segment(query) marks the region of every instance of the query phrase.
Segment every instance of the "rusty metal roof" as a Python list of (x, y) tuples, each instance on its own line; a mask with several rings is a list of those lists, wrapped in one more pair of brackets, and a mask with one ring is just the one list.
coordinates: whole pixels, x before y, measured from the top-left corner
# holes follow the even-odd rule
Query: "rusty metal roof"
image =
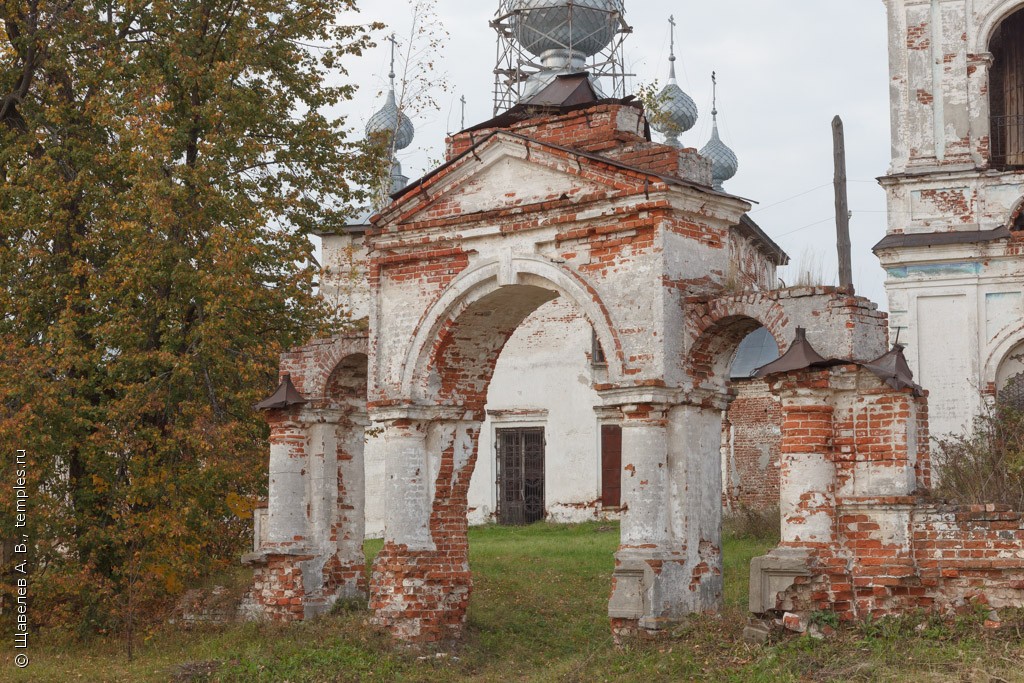
[[(567, 113), (601, 104), (618, 104), (627, 105), (642, 109), (642, 104), (632, 95), (621, 98), (610, 98), (604, 97), (594, 89), (588, 73), (563, 74), (558, 76), (549, 84), (533, 95), (493, 118), (465, 129), (460, 132), (471, 132), (480, 130), (508, 128), (521, 121), (542, 116), (553, 116)], [(649, 130), (645, 130), (646, 138), (650, 140)]]
[(992, 230), (984, 231), (977, 230), (965, 231), (954, 231), (887, 235), (871, 249), (875, 252), (885, 249), (907, 247), (937, 246), (955, 244), (968, 244), (993, 241), (1010, 237), (1010, 230), (1004, 226)]
[(871, 372), (884, 381), (891, 387), (895, 389), (912, 389), (915, 396), (921, 396), (924, 390), (913, 381), (913, 374), (903, 352), (904, 346), (896, 343), (891, 350), (876, 359), (860, 365)]
[(523, 100), (520, 104), (529, 107), (563, 107), (597, 103), (601, 98), (594, 89), (588, 73), (580, 73), (559, 75), (553, 81), (530, 98)]
[(850, 362), (833, 359), (826, 359), (819, 354), (806, 339), (806, 329), (798, 326), (795, 338), (789, 349), (778, 359), (755, 370), (752, 376), (758, 378), (772, 374), (812, 368), (825, 368)]
[(293, 406), (309, 403), (296, 388), (291, 380), (290, 374), (285, 373), (279, 386), (271, 396), (265, 399), (254, 406), (254, 410), (271, 410), (287, 408)]
[(753, 239), (777, 266), (783, 266), (788, 264), (790, 260), (789, 255), (763, 231), (760, 227), (748, 214), (744, 214), (737, 225), (740, 231), (744, 233)]
[(854, 364), (867, 370), (882, 380), (894, 390), (911, 389), (916, 397), (923, 396), (923, 388), (913, 381), (913, 374), (903, 352), (905, 347), (896, 343), (891, 350), (876, 359), (867, 362), (836, 359), (825, 359), (817, 353), (806, 339), (806, 329), (797, 327), (795, 339), (787, 352), (777, 360), (754, 371), (753, 377), (760, 378), (772, 374), (815, 368), (824, 368), (847, 364)]

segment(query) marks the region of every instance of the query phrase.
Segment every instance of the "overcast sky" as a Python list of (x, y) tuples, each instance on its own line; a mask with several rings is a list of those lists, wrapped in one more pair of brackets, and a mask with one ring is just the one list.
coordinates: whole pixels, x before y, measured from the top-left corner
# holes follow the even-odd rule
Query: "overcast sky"
[[(886, 173), (890, 158), (886, 20), (881, 0), (727, 0), (669, 3), (626, 0), (626, 20), (635, 30), (625, 43), (627, 69), (635, 75), (628, 87), (667, 79), (669, 46), (668, 14), (675, 14), (677, 67), (680, 86), (696, 101), (701, 113), (696, 127), (681, 137), (683, 145), (701, 148), (709, 139), (711, 123), (711, 71), (717, 71), (719, 82), (719, 120), (722, 139), (738, 154), (740, 173), (725, 185), (725, 190), (758, 202), (750, 215), (790, 254), (794, 265), (780, 273), (792, 285), (800, 268), (821, 271), (830, 285), (836, 278), (831, 120), (836, 113), (843, 117), (846, 129), (854, 279), (858, 292), (887, 308), (882, 271), (870, 248), (885, 235), (885, 200), (876, 178)], [(407, 176), (416, 179), (442, 157), (444, 134), (460, 129), (460, 95), (467, 98), (466, 125), (473, 125), (491, 117), (496, 35), (488, 25), (498, 6), (497, 0), (437, 0), (437, 12), (449, 34), (434, 63), (435, 72), (446, 76), (452, 90), (436, 94), (441, 109), (415, 115), (416, 142), (400, 158)], [(386, 41), (379, 40), (379, 47), (349, 64), (351, 80), (361, 88), (345, 109), (349, 125), (360, 131), (381, 102), (380, 91), (386, 87), (389, 55)], [(408, 0), (362, 0), (356, 21), (384, 21), (400, 36), (408, 36), (411, 21)]]

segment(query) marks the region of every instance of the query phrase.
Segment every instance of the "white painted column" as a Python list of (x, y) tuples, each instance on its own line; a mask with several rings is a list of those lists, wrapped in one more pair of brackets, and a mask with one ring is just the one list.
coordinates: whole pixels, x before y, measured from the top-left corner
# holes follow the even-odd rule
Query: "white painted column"
[(677, 574), (671, 565), (682, 559), (678, 552), (674, 553), (669, 514), (669, 480), (668, 405), (652, 403), (638, 403), (619, 406), (622, 412), (622, 455), (621, 498), (623, 506), (620, 545), (616, 555), (609, 609), (614, 638), (618, 639), (635, 636), (641, 632), (656, 632), (665, 630), (672, 613), (672, 592), (666, 584), (666, 578)]
[(408, 419), (393, 419), (385, 422), (384, 431), (386, 513), (385, 518), (385, 542), (405, 546), (410, 550), (435, 550), (429, 529), (431, 505), (430, 483), (430, 466), (427, 449), (427, 423)]
[(621, 493), (624, 510), (622, 518), (620, 549), (648, 549), (652, 546), (667, 546), (671, 540), (668, 519), (668, 437), (665, 411), (662, 407), (642, 406), (629, 406), (622, 425), (622, 440), (623, 468), (621, 484)]
[(783, 434), (780, 459), (780, 498), (781, 544), (792, 546), (816, 546), (820, 544), (831, 544), (834, 540), (836, 468), (831, 455), (832, 425), (833, 407), (827, 403), (827, 392), (809, 388), (800, 387), (780, 391), (783, 413)]
[(723, 478), (719, 455), (722, 429), (722, 409), (726, 399), (708, 399), (712, 405), (682, 405), (674, 407), (669, 415), (670, 473), (671, 484), (669, 509), (671, 513), (674, 542), (686, 560), (677, 567), (681, 574), (674, 582), (671, 610), (676, 616), (720, 610), (723, 589), (721, 541)]
[(306, 499), (309, 444), (304, 425), (299, 422), (296, 414), (287, 413), (270, 417), (271, 424), (267, 532), (268, 544), (279, 548), (306, 544), (308, 533)]

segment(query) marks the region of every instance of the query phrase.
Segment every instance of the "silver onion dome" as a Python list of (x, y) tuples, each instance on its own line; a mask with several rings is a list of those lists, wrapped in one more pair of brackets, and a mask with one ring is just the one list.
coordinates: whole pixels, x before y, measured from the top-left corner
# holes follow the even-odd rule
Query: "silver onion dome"
[(624, 0), (511, 0), (509, 8), (514, 14), (513, 29), (519, 42), (526, 50), (539, 57), (552, 50), (571, 50), (585, 58), (595, 55), (611, 43), (618, 29), (618, 16), (624, 13)]
[(670, 54), (670, 71), (668, 84), (659, 93), (657, 101), (657, 111), (651, 123), (652, 127), (665, 136), (665, 144), (674, 147), (682, 147), (678, 136), (694, 127), (698, 118), (698, 109), (693, 99), (680, 88), (676, 79), (674, 45), (674, 32), (675, 22), (674, 17), (670, 17), (669, 22), (672, 27)]
[(401, 150), (407, 148), (413, 141), (415, 130), (411, 120), (398, 108), (393, 85), (388, 93), (384, 106), (370, 118), (366, 126), (365, 133), (370, 137), (377, 135), (394, 135), (393, 146), (395, 150)]
[(713, 188), (717, 190), (723, 190), (723, 183), (735, 176), (739, 168), (738, 160), (734, 152), (720, 140), (717, 122), (717, 77), (713, 71), (712, 75), (713, 89), (713, 107), (712, 111), (713, 125), (711, 139), (700, 151), (700, 155), (712, 162), (712, 174)]
[(721, 141), (716, 120), (713, 125), (711, 140), (700, 150), (700, 154), (711, 161), (713, 186), (717, 190), (722, 190), (724, 182), (734, 177), (738, 171), (738, 160), (734, 152)]

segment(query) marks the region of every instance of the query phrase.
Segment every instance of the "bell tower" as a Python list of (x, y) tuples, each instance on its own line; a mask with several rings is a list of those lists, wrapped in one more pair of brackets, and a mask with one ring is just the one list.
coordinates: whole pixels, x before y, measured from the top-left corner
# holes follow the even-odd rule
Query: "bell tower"
[(888, 235), (873, 248), (886, 272), (892, 337), (907, 345), (909, 362), (919, 382), (930, 391), (931, 428), (936, 436), (964, 430), (987, 402), (1008, 398), (1007, 385), (1024, 378), (1024, 266), (1021, 210), (1024, 203), (1024, 3), (1020, 0), (886, 0), (889, 28), (892, 163), (881, 183), (888, 195)]

